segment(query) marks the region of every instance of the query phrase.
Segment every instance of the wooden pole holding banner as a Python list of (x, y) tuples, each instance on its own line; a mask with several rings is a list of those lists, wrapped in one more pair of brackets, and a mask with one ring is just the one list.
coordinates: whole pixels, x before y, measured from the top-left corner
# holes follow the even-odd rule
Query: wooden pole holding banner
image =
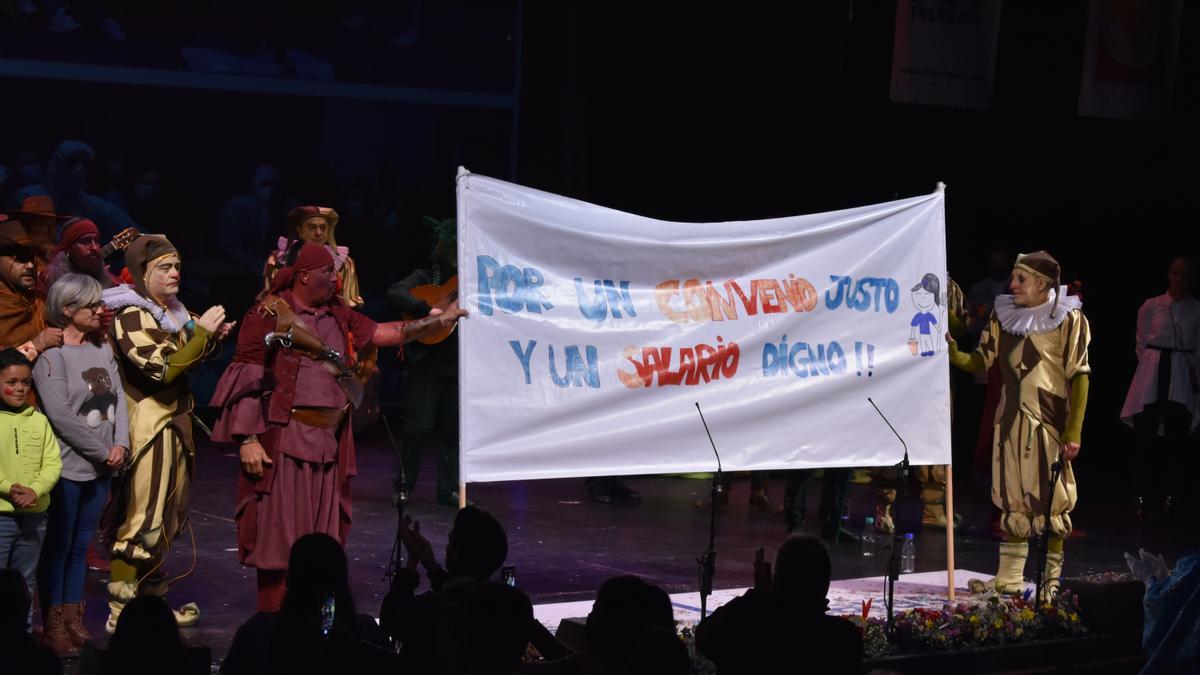
[[(459, 476), (458, 507), (460, 511), (467, 506), (467, 482), (464, 476), (463, 468), (466, 464), (463, 449), (460, 441), (457, 449), (459, 456), (458, 460)], [(459, 330), (458, 349), (459, 363), (467, 363), (467, 329)], [(463, 219), (459, 213), (462, 209), (462, 200), (460, 196), (457, 200), (456, 223), (456, 241), (463, 241)], [(459, 400), (454, 403), (461, 409), (463, 402), (461, 392), (464, 391), (465, 369), (458, 367), (457, 372)], [(457, 247), (456, 269), (467, 269), (464, 265), (465, 251), (462, 247)], [(470, 174), (464, 167), (459, 166), (456, 177), (456, 190), (459, 179)], [(511, 179), (516, 180), (515, 173), (516, 165), (515, 156), (516, 150), (515, 145), (512, 149), (513, 157), (510, 169), (514, 174)], [(458, 439), (462, 438), (463, 415), (458, 414)], [(517, 137), (516, 126), (514, 122), (512, 139), (515, 144)], [(518, 64), (520, 60), (520, 39), (518, 39)], [(518, 3), (518, 13), (522, 6)], [(514, 116), (516, 111), (514, 106)]]
[(947, 524), (946, 528), (947, 548), (947, 570), (948, 598), (950, 602), (955, 602), (955, 562), (954, 523), (952, 464), (946, 464), (946, 485), (945, 504)]
[[(946, 547), (947, 569), (948, 598), (952, 603), (955, 599), (955, 580), (954, 575), (955, 567), (954, 544), (954, 519), (953, 496), (952, 464), (946, 464), (946, 489), (944, 503), (947, 522), (946, 531), (947, 549)], [(935, 191), (944, 194), (947, 186), (944, 182), (938, 181), (935, 186)], [(950, 403), (952, 411), (953, 403), (951, 399)]]

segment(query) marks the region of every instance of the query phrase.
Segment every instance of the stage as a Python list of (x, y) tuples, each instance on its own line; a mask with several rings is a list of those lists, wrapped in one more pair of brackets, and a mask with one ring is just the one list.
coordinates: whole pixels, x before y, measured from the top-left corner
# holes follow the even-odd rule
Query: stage
[[(641, 503), (604, 505), (590, 501), (582, 479), (473, 484), (467, 489), (471, 501), (495, 514), (506, 527), (510, 543), (508, 563), (516, 566), (518, 585), (530, 595), (540, 618), (554, 629), (561, 618), (586, 615), (598, 586), (611, 575), (634, 574), (663, 587), (672, 597), (680, 620), (695, 621), (698, 616), (697, 559), (707, 545), (708, 513), (693, 506), (709, 492), (707, 480), (648, 476), (627, 479), (643, 496)], [(224, 656), (238, 626), (255, 612), (255, 573), (237, 564), (233, 507), (238, 458), (231, 448), (219, 448), (201, 439), (190, 509), (196, 548), (186, 532), (176, 543), (166, 567), (173, 576), (189, 573), (171, 587), (171, 603), (197, 602), (201, 610), (200, 624), (183, 632), (189, 644), (208, 644), (216, 661)], [(391, 504), (392, 451), (381, 427), (361, 435), (358, 447), (358, 474), (354, 484), (354, 524), (347, 547), (352, 585), (359, 611), (376, 615), (387, 588), (386, 571), (395, 532), (396, 513)], [(1133, 526), (1131, 510), (1098, 502), (1100, 490), (1089, 491), (1085, 476), (1074, 523), (1088, 535), (1067, 542), (1065, 576), (1126, 569), (1121, 554), (1141, 546), (1172, 555), (1169, 532), (1143, 534)], [(730, 507), (722, 511), (717, 541), (716, 592), (709, 602), (713, 608), (753, 583), (752, 562), (755, 548), (766, 547), (768, 560), (785, 534), (782, 516), (748, 510), (748, 481), (739, 476), (734, 482)], [(986, 488), (956, 477), (955, 506), (965, 519), (956, 537), (956, 584), (962, 594), (970, 577), (988, 578), (995, 571), (997, 548), (988, 531), (990, 508)], [(897, 590), (898, 607), (938, 605), (945, 596), (945, 531), (919, 529), (920, 504), (914, 493), (899, 506), (900, 529), (915, 532), (917, 574), (903, 576)], [(862, 556), (857, 542), (828, 543), (833, 562), (832, 607), (836, 613), (860, 614), (862, 600), (873, 596), (872, 614), (883, 616), (883, 558)], [(409, 509), (441, 558), (455, 509), (433, 505), (434, 456), (429, 447)], [(93, 634), (102, 634), (107, 611), (102, 574), (88, 572), (85, 621)], [(855, 530), (874, 509), (874, 486), (853, 485), (849, 513)], [(808, 491), (809, 521), (804, 530), (813, 533), (820, 484), (814, 480)], [(772, 478), (769, 495), (782, 501), (783, 478)]]
[[(882, 619), (886, 617), (883, 601), (884, 576), (832, 581), (828, 596), (830, 614), (857, 615), (861, 613), (863, 603), (871, 599), (870, 616)], [(947, 589), (947, 575), (944, 570), (901, 575), (895, 586), (894, 598), (897, 611), (936, 606), (946, 601)], [(534, 607), (535, 618), (553, 632), (564, 619), (586, 617), (591, 608), (591, 600), (569, 602), (540, 604)], [(676, 621), (682, 626), (693, 626), (701, 620), (700, 596), (697, 591), (670, 595)], [(745, 592), (747, 588), (733, 588), (714, 591), (709, 597), (707, 608), (709, 613)], [(986, 579), (990, 576), (980, 572), (958, 569), (955, 573), (957, 598), (970, 597), (965, 582), (972, 578)], [(1026, 584), (1032, 590), (1034, 584)]]

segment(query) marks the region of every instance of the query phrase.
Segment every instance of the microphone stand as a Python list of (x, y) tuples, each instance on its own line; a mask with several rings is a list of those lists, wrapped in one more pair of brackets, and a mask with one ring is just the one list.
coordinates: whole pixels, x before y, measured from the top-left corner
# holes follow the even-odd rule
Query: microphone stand
[(699, 565), (699, 577), (701, 620), (707, 617), (707, 597), (712, 593), (716, 559), (715, 540), (717, 530), (718, 512), (718, 505), (722, 484), (722, 471), (720, 457), (698, 402), (695, 404), (717, 459), (717, 469), (712, 480), (710, 499), (710, 519), (709, 540), (707, 549), (697, 561)]
[(1051, 466), (1042, 532), (1038, 535), (1035, 580), (1036, 593), (1035, 602), (1035, 611), (1040, 612), (1042, 606), (1044, 587), (1047, 581), (1044, 577), (1044, 571), (1048, 555), (1048, 548), (1050, 529), (1050, 523), (1054, 493), (1064, 462), (1063, 454), (1060, 449), (1057, 459)]
[(397, 511), (397, 528), (386, 576), (389, 580), (389, 587), (395, 583), (396, 576), (402, 565), (403, 548), (401, 542), (401, 535), (408, 496), (407, 494), (406, 477), (402, 452), (395, 440), (386, 414), (381, 410), (380, 415), (397, 461), (398, 471), (396, 489), (393, 499), (393, 506)]
[(897, 478), (897, 498), (893, 506), (893, 529), (886, 570), (886, 592), (885, 596), (886, 622), (886, 634), (893, 634), (895, 628), (894, 605), (895, 584), (899, 577), (901, 565), (901, 547), (898, 512), (898, 507), (907, 491), (910, 467), (909, 458), (906, 444), (890, 422), (869, 396), (868, 401), (900, 441), (904, 450), (903, 459), (895, 466)]
[[(1036, 567), (1034, 576), (1036, 597), (1034, 601), (1035, 611), (1040, 611), (1042, 604), (1046, 581), (1044, 572), (1048, 555), (1048, 547), (1050, 532), (1050, 524), (1055, 488), (1064, 465), (1064, 458), (1061, 440), (1051, 431), (1054, 441), (1058, 443), (1060, 448), (1056, 461), (1051, 464), (1045, 506), (1043, 526), (1041, 533), (1036, 535)], [(1032, 420), (1041, 420), (1028, 405), (1023, 405)]]

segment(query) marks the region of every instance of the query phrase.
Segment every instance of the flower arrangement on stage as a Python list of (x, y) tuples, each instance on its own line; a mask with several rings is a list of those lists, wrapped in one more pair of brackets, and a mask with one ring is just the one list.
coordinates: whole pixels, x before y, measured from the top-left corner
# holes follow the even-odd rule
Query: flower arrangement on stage
[(889, 643), (886, 631), (886, 623), (884, 619), (869, 617), (873, 601), (873, 597), (862, 602), (862, 611), (860, 616), (844, 616), (857, 626), (862, 634), (863, 646), (863, 659), (884, 655), (894, 651)]
[(895, 634), (889, 639), (886, 634), (884, 619), (869, 617), (870, 603), (865, 603), (862, 615), (846, 617), (858, 626), (863, 633), (864, 659), (898, 652), (950, 650), (1075, 637), (1087, 632), (1079, 615), (1077, 598), (1068, 591), (1063, 591), (1053, 603), (1036, 610), (1030, 598), (1024, 597), (1013, 598), (993, 595), (979, 601), (944, 605), (941, 609), (919, 608), (897, 613)]

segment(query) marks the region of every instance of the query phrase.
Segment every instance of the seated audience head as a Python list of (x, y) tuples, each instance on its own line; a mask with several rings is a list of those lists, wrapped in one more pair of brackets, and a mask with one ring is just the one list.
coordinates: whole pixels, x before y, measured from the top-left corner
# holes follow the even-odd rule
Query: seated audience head
[(495, 517), (483, 510), (473, 506), (468, 506), (458, 511), (448, 538), (445, 557), (447, 571), (452, 576), (467, 576), (480, 580), (488, 580), (503, 564), (507, 556), (508, 548), (507, 537), (503, 527)]
[(298, 538), (291, 548), (286, 579), (286, 590), (281, 609), (281, 617), (289, 628), (306, 632), (316, 631), (320, 629), (323, 605), (331, 593), (334, 600), (334, 626), (352, 626), (357, 619), (356, 609), (348, 586), (348, 564), (343, 548), (337, 540), (323, 533), (311, 533)]
[(185, 649), (173, 612), (162, 596), (142, 595), (128, 602), (121, 612), (104, 660), (107, 672), (126, 672), (130, 668), (135, 672), (179, 672), (185, 667)]
[(820, 540), (811, 536), (794, 536), (787, 539), (777, 552), (773, 574), (773, 591), (800, 607), (808, 608), (818, 606), (824, 609), (831, 576), (831, 561), (827, 550)]
[(657, 628), (674, 631), (674, 617), (669, 597), (660, 587), (647, 583), (637, 576), (619, 576), (608, 579), (600, 588), (585, 627), (588, 650), (596, 654), (613, 657), (626, 657), (646, 630)]

